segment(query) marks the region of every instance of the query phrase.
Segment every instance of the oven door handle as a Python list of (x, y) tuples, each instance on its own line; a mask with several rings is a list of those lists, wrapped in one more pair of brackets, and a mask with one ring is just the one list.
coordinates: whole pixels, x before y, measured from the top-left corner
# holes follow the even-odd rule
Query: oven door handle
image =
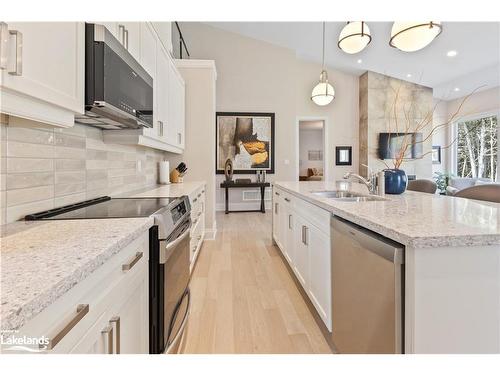
[(169, 334), (177, 317), (180, 307), (184, 298), (187, 297), (187, 308), (180, 327), (178, 332), (177, 332), (175, 337), (169, 342), (167, 342), (167, 347), (165, 351), (166, 354), (173, 354), (173, 349), (175, 349), (177, 342), (182, 336), (184, 333), (188, 319), (189, 313), (190, 313), (191, 301), (190, 289), (188, 288), (183, 297), (179, 302), (174, 315), (170, 324), (169, 330)]
[(174, 248), (180, 243), (190, 234), (190, 229), (191, 231), (192, 224), (190, 223), (186, 228), (182, 234), (173, 241), (168, 243), (167, 244), (164, 249), (160, 249), (160, 262), (161, 264), (165, 264), (167, 260), (172, 249)]

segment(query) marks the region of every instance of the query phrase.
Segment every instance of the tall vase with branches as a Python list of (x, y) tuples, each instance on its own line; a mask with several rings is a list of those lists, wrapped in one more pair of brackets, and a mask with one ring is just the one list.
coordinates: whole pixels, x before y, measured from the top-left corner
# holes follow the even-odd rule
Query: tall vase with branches
[[(405, 102), (401, 99), (400, 93), (401, 89), (401, 84), (396, 90), (386, 125), (386, 129), (390, 136), (391, 133), (400, 135), (400, 143), (394, 152), (391, 160), (392, 167), (384, 161), (386, 168), (386, 191), (391, 192), (391, 188), (387, 189), (391, 184), (396, 186), (393, 193), (398, 194), (403, 192), (406, 187), (406, 174), (401, 168), (404, 162), (414, 160), (422, 159), (426, 156), (432, 153), (432, 149), (415, 156), (411, 159), (406, 158), (411, 148), (430, 141), (437, 132), (452, 126), (459, 118), (463, 116), (463, 110), (465, 102), (480, 88), (477, 88), (463, 98), (455, 111), (449, 115), (444, 121), (437, 124), (433, 124), (433, 118), (440, 101), (434, 104), (431, 109), (418, 116), (414, 116), (415, 108), (415, 101)], [(450, 148), (458, 140), (455, 136), (448, 144), (441, 147), (442, 150)], [(414, 133), (423, 133), (422, 139), (415, 140)]]

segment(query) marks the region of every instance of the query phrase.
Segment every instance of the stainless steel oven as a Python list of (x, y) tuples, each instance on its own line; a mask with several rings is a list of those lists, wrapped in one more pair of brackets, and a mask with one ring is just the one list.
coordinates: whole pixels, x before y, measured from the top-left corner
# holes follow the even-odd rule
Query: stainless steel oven
[(85, 114), (81, 116), (76, 116), (75, 121), (82, 124), (113, 130), (125, 128), (153, 127), (153, 79), (118, 40), (102, 25), (87, 23), (85, 31)]
[(190, 292), (188, 287), (190, 275), (189, 269), (190, 257), (189, 247), (191, 223), (189, 215), (171, 235), (167, 240), (160, 242), (160, 264), (164, 274), (163, 279), (164, 300), (163, 315), (164, 324), (163, 329), (163, 352), (170, 354), (178, 351), (181, 339), (186, 327), (190, 304)]

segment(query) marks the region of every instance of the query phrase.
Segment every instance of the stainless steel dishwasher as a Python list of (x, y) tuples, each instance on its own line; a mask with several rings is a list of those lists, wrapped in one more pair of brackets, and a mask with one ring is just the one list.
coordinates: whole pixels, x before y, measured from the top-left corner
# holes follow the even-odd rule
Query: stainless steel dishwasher
[(333, 216), (331, 223), (332, 235), (332, 314), (333, 322), (332, 339), (340, 353), (404, 353), (404, 247), (400, 244), (338, 217)]

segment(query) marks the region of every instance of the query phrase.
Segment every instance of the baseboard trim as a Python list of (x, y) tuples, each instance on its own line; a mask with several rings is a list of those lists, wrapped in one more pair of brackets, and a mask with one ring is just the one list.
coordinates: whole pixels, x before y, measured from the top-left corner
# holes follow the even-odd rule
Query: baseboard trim
[(204, 240), (215, 240), (217, 231), (216, 223), (215, 222), (213, 228), (205, 228), (204, 233)]
[[(245, 203), (241, 202), (233, 203), (229, 202), (229, 209), (232, 210), (236, 211), (241, 210), (256, 210), (260, 209), (260, 202), (251, 202)], [(216, 211), (225, 211), (225, 203), (217, 203), (216, 206)], [(271, 202), (267, 203), (269, 201), (265, 201), (265, 208), (266, 210), (270, 210), (272, 206)]]

